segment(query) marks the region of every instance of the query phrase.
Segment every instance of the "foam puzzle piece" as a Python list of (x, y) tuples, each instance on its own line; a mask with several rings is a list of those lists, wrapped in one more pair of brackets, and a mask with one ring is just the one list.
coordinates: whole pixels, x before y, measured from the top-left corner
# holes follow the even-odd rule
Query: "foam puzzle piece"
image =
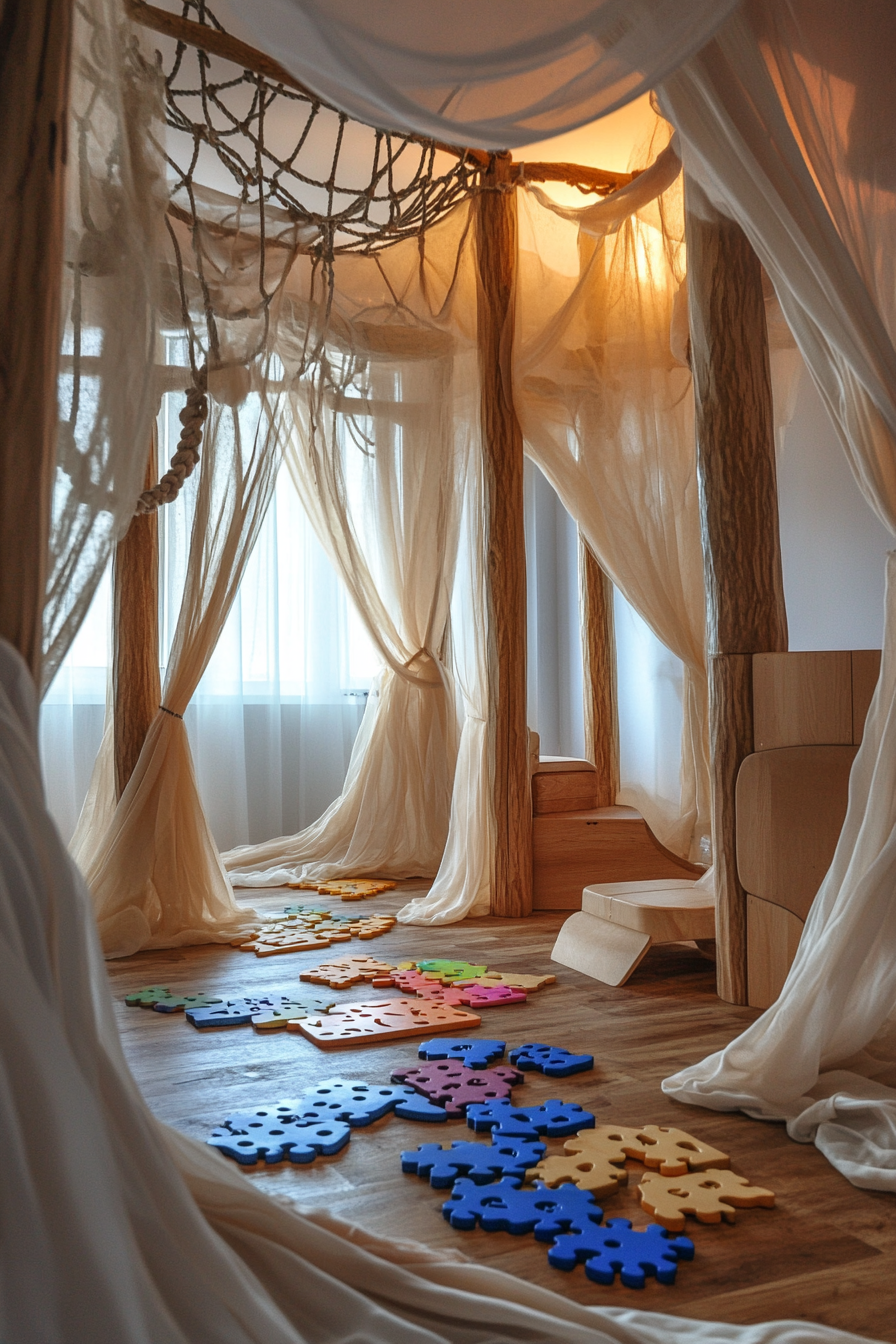
[(606, 1198), (616, 1193), (620, 1187), (628, 1183), (628, 1173), (625, 1167), (614, 1164), (609, 1158), (599, 1153), (582, 1153), (578, 1155), (554, 1155), (547, 1157), (525, 1174), (529, 1182), (540, 1181), (550, 1188), (562, 1187), (567, 1181), (579, 1189), (590, 1193), (598, 1198)]
[[(315, 916), (327, 917), (334, 918), (326, 908), (314, 906), (298, 904), (295, 904), (284, 907), (284, 915)], [(344, 918), (341, 916), (335, 916), (335, 918)]]
[(415, 999), (391, 999), (348, 1005), (338, 1013), (287, 1023), (287, 1031), (297, 1031), (322, 1048), (340, 1048), (374, 1040), (399, 1039), (442, 1031), (464, 1031), (480, 1024), (481, 1019), (474, 1013), (448, 1006)]
[(511, 1176), (521, 1180), (526, 1169), (534, 1164), (544, 1152), (544, 1145), (515, 1139), (510, 1139), (490, 1145), (456, 1140), (448, 1149), (434, 1143), (421, 1145), (416, 1151), (404, 1151), (401, 1156), (402, 1171), (428, 1179), (433, 1188), (449, 1188), (460, 1176), (464, 1176), (477, 1185), (487, 1184), (502, 1176)]
[(241, 950), (255, 952), (256, 956), (261, 957), (306, 951), (321, 950), (330, 946), (331, 940), (328, 936), (297, 930), (261, 934), (250, 941), (240, 944)]
[(389, 963), (383, 962), (366, 955), (339, 957), (300, 973), (300, 980), (312, 983), (324, 984), (334, 988), (342, 988), (373, 979), (390, 978), (395, 968)]
[(493, 1061), (504, 1056), (506, 1045), (505, 1041), (482, 1039), (462, 1039), (442, 1038), (420, 1044), (418, 1048), (418, 1057), (428, 1060), (455, 1059), (474, 1069), (487, 1069)]
[(500, 1006), (526, 1002), (527, 997), (526, 992), (503, 986), (482, 987), (474, 982), (462, 986), (454, 984), (445, 985), (432, 982), (415, 985), (415, 991), (419, 997), (456, 1006), (463, 1005), (474, 1007)]
[(212, 1131), (207, 1143), (243, 1165), (253, 1165), (262, 1160), (268, 1164), (286, 1160), (301, 1164), (309, 1163), (319, 1154), (334, 1155), (348, 1143), (351, 1129), (347, 1123), (329, 1120), (320, 1121), (284, 1118), (281, 1107), (238, 1113), (228, 1116), (223, 1125)]
[(507, 1231), (516, 1236), (534, 1232), (536, 1240), (548, 1241), (571, 1229), (579, 1230), (602, 1221), (603, 1212), (590, 1194), (569, 1185), (554, 1194), (543, 1187), (534, 1190), (520, 1189), (518, 1180), (508, 1177), (490, 1185), (478, 1186), (468, 1178), (462, 1177), (455, 1181), (449, 1199), (442, 1206), (443, 1215), (455, 1229), (470, 1230), (478, 1223), (486, 1232)]
[(407, 969), (399, 969), (392, 973), (392, 984), (406, 993), (415, 993), (421, 989), (436, 989), (441, 988), (440, 983), (426, 976), (415, 968)]
[(645, 1125), (637, 1133), (643, 1151), (639, 1153), (630, 1152), (629, 1156), (637, 1156), (650, 1168), (658, 1168), (661, 1175), (668, 1176), (683, 1174), (689, 1170), (720, 1169), (730, 1167), (729, 1155), (714, 1148), (687, 1132), (673, 1127)]
[(251, 1016), (251, 1025), (256, 1032), (265, 1033), (285, 1029), (288, 1023), (311, 1015), (318, 1015), (326, 1013), (335, 1005), (335, 999), (319, 996), (301, 996), (296, 997), (290, 1004), (263, 1010)]
[[(365, 1127), (401, 1105), (418, 1114), (413, 1116), (405, 1112), (403, 1118), (420, 1118), (428, 1120), (445, 1120), (445, 1112), (425, 1102), (420, 1106), (422, 1099), (410, 1086), (384, 1085), (335, 1077), (324, 1080), (315, 1087), (304, 1092), (298, 1101), (281, 1103), (298, 1118), (306, 1119), (312, 1116), (320, 1120), (344, 1121), (353, 1127)], [(438, 1116), (429, 1113), (438, 1110)]]
[(186, 1016), (193, 1026), (201, 1030), (242, 1026), (254, 1020), (275, 1013), (304, 1012), (321, 1013), (327, 1011), (327, 1000), (320, 996), (308, 995), (284, 995), (268, 994), (254, 997), (224, 999), (212, 1004), (186, 1008)]
[(577, 1104), (554, 1099), (541, 1104), (519, 1106), (508, 1100), (500, 1100), (467, 1107), (467, 1124), (477, 1132), (491, 1130), (494, 1138), (506, 1136), (533, 1137), (537, 1135), (556, 1137), (576, 1133), (594, 1125), (594, 1116)]
[(603, 1228), (593, 1224), (584, 1229), (560, 1236), (548, 1251), (548, 1261), (554, 1267), (569, 1271), (578, 1263), (584, 1262), (586, 1277), (600, 1284), (612, 1284), (618, 1271), (622, 1284), (630, 1288), (643, 1289), (647, 1275), (655, 1276), (659, 1283), (670, 1285), (675, 1283), (678, 1260), (693, 1260), (694, 1246), (689, 1239), (682, 1237), (672, 1238), (667, 1230), (655, 1223), (642, 1230), (634, 1230), (628, 1219), (611, 1219)]
[(321, 894), (340, 896), (343, 901), (367, 899), (394, 889), (396, 884), (390, 881), (368, 880), (344, 880), (340, 881), (323, 882), (318, 885), (317, 890)]
[(448, 984), (460, 980), (476, 980), (480, 975), (484, 975), (487, 969), (486, 965), (472, 965), (468, 962), (437, 959), (417, 962), (417, 969), (444, 984)]
[(556, 982), (556, 978), (552, 973), (538, 976), (493, 970), (487, 971), (470, 978), (475, 980), (484, 987), (495, 985), (502, 985), (512, 988), (533, 992)]
[(188, 1007), (198, 1007), (221, 1002), (222, 996), (218, 995), (200, 994), (184, 995), (173, 993), (166, 986), (150, 986), (125, 996), (126, 1006), (137, 1006), (152, 1009), (159, 1012), (170, 1013), (182, 1011)]
[(735, 1208), (774, 1207), (775, 1201), (774, 1193), (764, 1188), (751, 1186), (748, 1179), (725, 1169), (715, 1170), (711, 1169), (668, 1178), (654, 1172), (645, 1172), (638, 1190), (642, 1207), (668, 1229), (678, 1231), (684, 1229), (686, 1213), (703, 1223), (736, 1222)]
[(460, 1117), (470, 1104), (509, 1097), (512, 1087), (524, 1080), (518, 1071), (506, 1066), (473, 1070), (457, 1059), (434, 1060), (420, 1066), (393, 1070), (392, 1080), (407, 1083), (435, 1103), (443, 1106), (450, 1117)]
[(585, 1054), (578, 1055), (564, 1048), (538, 1043), (528, 1043), (512, 1049), (509, 1057), (511, 1064), (525, 1071), (536, 1070), (550, 1077), (565, 1077), (576, 1073), (593, 1069), (593, 1056)]

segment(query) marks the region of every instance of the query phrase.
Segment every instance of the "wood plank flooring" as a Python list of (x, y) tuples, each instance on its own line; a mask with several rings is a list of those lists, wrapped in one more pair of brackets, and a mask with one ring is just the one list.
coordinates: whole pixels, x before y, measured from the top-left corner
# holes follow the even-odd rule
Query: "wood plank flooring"
[[(589, 1304), (646, 1308), (689, 1317), (744, 1324), (788, 1317), (816, 1321), (896, 1343), (896, 1200), (890, 1195), (856, 1189), (838, 1175), (814, 1147), (791, 1142), (782, 1126), (680, 1105), (660, 1092), (661, 1078), (723, 1046), (759, 1014), (723, 1003), (715, 996), (713, 967), (685, 944), (652, 950), (626, 986), (614, 990), (550, 962), (550, 949), (564, 914), (547, 912), (522, 920), (481, 919), (436, 929), (399, 926), (373, 942), (337, 945), (335, 953), (365, 952), (390, 961), (450, 956), (523, 972), (555, 972), (558, 983), (530, 996), (525, 1005), (482, 1010), (482, 1034), (516, 1043), (538, 1039), (595, 1054), (595, 1071), (557, 1081), (530, 1072), (514, 1098), (536, 1102), (558, 1096), (593, 1110), (599, 1123), (675, 1123), (731, 1154), (733, 1169), (777, 1193), (777, 1208), (738, 1211), (736, 1225), (706, 1226), (687, 1220), (697, 1257), (680, 1268), (674, 1288), (649, 1280), (644, 1292), (589, 1283), (581, 1266), (568, 1275), (547, 1265), (546, 1247), (530, 1237), (454, 1231), (439, 1213), (446, 1194), (400, 1171), (399, 1153), (420, 1143), (473, 1137), (462, 1121), (433, 1126), (386, 1118), (354, 1133), (344, 1152), (302, 1167), (285, 1164), (245, 1174), (271, 1194), (307, 1207), (321, 1206), (374, 1232), (451, 1248)], [(183, 1017), (125, 1007), (124, 994), (146, 985), (165, 984), (183, 991), (245, 992), (296, 988), (299, 971), (323, 959), (313, 952), (261, 959), (227, 947), (207, 946), (144, 954), (107, 964), (127, 1057), (150, 1105), (159, 1117), (200, 1140), (231, 1111), (296, 1096), (305, 1087), (331, 1075), (387, 1082), (392, 1068), (417, 1062), (416, 1040), (324, 1052), (294, 1033), (260, 1036), (247, 1027), (200, 1034)], [(634, 1197), (641, 1166), (632, 1162), (632, 1185), (604, 1204), (607, 1217), (628, 1217), (637, 1228), (650, 1222)], [(423, 889), (408, 882), (397, 892), (339, 910), (394, 911)], [(257, 892), (247, 903), (275, 912), (295, 893)], [(338, 991), (340, 1003), (372, 997), (369, 988)]]

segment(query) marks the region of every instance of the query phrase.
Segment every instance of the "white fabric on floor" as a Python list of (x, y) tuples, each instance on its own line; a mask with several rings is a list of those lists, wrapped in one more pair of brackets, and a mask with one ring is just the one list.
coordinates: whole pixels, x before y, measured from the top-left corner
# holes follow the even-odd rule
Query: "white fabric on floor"
[(361, 0), (255, 0), (250, 7), (233, 0), (219, 0), (215, 12), (229, 31), (239, 34), (283, 63), (305, 86), (358, 119), (372, 125), (411, 130), (457, 144), (500, 148), (526, 145), (596, 119), (644, 93), (707, 41), (735, 6), (738, 0), (563, 0), (548, 6), (540, 0), (493, 0), (485, 7), (476, 0), (430, 0), (423, 12), (415, 0), (395, 0), (372, 7)]
[(44, 807), (36, 747), (36, 696), (24, 663), (8, 644), (0, 642), (0, 1063), (0, 1131), (6, 1138), (6, 1157), (0, 1177), (0, 1335), (16, 1344), (341, 1344), (621, 1344), (854, 1344), (859, 1337), (800, 1321), (741, 1327), (690, 1321), (633, 1310), (588, 1308), (508, 1275), (407, 1244), (385, 1243), (325, 1214), (301, 1216), (259, 1192), (226, 1159), (153, 1119), (123, 1059), (88, 895)]

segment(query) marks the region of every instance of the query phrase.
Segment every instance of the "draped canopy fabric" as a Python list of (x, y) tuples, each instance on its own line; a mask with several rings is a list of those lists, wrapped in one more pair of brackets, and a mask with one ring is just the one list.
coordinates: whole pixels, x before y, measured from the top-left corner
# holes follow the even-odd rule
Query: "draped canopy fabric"
[(485, 7), (475, 0), (432, 0), (423, 8), (413, 0), (364, 3), (354, 0), (256, 0), (252, 7), (225, 0), (215, 8), (224, 25), (277, 58), (305, 85), (352, 116), (373, 125), (414, 131), (457, 144), (501, 148), (525, 145), (592, 121), (646, 92), (702, 46), (735, 7), (739, 0), (566, 0), (547, 6), (540, 0), (494, 0)]
[[(859, 486), (879, 517), (896, 532), (896, 283), (896, 144), (893, 133), (896, 10), (876, 3), (850, 10), (814, 0), (757, 0), (704, 51), (666, 83), (661, 98), (682, 133), (686, 166), (710, 200), (741, 223), (774, 283), (783, 311), (842, 440)], [(851, 778), (847, 815), (832, 864), (815, 899), (793, 966), (777, 1003), (724, 1051), (668, 1079), (663, 1088), (684, 1102), (787, 1120), (792, 1137), (815, 1142), (852, 1182), (896, 1191), (896, 1005), (894, 908), (896, 663), (896, 568), (890, 556), (882, 671)]]
[(514, 396), (529, 452), (551, 481), (605, 571), (665, 646), (683, 660), (685, 670), (681, 798), (665, 800), (641, 790), (618, 799), (638, 806), (662, 842), (685, 857), (699, 857), (701, 838), (709, 833), (708, 709), (704, 646), (704, 598), (690, 369), (672, 350), (684, 276), (683, 220), (680, 163), (663, 124), (649, 153), (655, 162), (629, 186), (595, 205), (576, 209), (557, 207), (535, 188), (521, 203), (522, 245), (517, 286), (517, 335), (514, 358)]
[[(286, 370), (294, 428), (286, 447), (286, 465), (319, 538), (338, 571), (386, 667), (372, 688), (342, 793), (318, 821), (299, 834), (232, 850), (224, 858), (237, 886), (262, 886), (367, 873), (390, 877), (433, 876), (439, 867), (448, 834), (458, 735), (449, 622), (465, 484), (478, 435), (478, 378), (475, 342), (476, 280), (470, 242), (469, 205), (462, 205), (420, 237), (371, 256), (341, 256), (334, 261), (332, 289), (315, 301), (319, 279), (309, 257), (296, 266), (287, 289), (288, 317), (277, 347)], [(321, 327), (321, 348), (314, 361), (303, 365), (304, 352)]]

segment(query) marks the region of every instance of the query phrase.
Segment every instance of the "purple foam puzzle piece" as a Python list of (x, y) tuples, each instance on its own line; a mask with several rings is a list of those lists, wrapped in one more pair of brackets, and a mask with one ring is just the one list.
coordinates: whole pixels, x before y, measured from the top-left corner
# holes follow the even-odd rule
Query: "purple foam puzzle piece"
[(439, 1038), (422, 1043), (418, 1048), (418, 1057), (429, 1061), (445, 1059), (452, 1059), (460, 1062), (473, 1069), (481, 1069), (488, 1068), (494, 1060), (503, 1057), (506, 1046), (505, 1041), (483, 1039), (449, 1038)]
[(577, 1104), (551, 1099), (539, 1105), (517, 1106), (507, 1099), (498, 1099), (493, 1101), (467, 1106), (467, 1124), (477, 1132), (492, 1131), (493, 1139), (516, 1136), (530, 1139), (540, 1135), (559, 1137), (576, 1133), (580, 1130), (594, 1127), (594, 1116)]
[(504, 1065), (496, 1068), (473, 1070), (454, 1058), (432, 1061), (420, 1066), (393, 1070), (392, 1080), (408, 1083), (434, 1103), (444, 1105), (449, 1117), (460, 1117), (469, 1104), (509, 1097), (512, 1087), (524, 1080), (521, 1073)]
[(535, 1189), (520, 1189), (520, 1181), (508, 1177), (489, 1185), (477, 1185), (467, 1178), (459, 1178), (454, 1184), (449, 1199), (442, 1206), (442, 1214), (456, 1229), (469, 1230), (478, 1222), (485, 1231), (507, 1231), (516, 1236), (533, 1232), (537, 1240), (550, 1241), (563, 1232), (582, 1229), (601, 1222), (603, 1213), (591, 1193), (568, 1184), (555, 1191), (549, 1190), (539, 1183)]
[(512, 1176), (522, 1180), (527, 1170), (537, 1164), (545, 1152), (544, 1144), (509, 1139), (500, 1143), (488, 1145), (464, 1141), (454, 1141), (448, 1149), (436, 1144), (423, 1144), (415, 1151), (404, 1152), (401, 1156), (402, 1170), (428, 1179), (434, 1188), (448, 1188), (461, 1176), (467, 1177), (476, 1184), (486, 1184), (502, 1176)]
[(612, 1219), (603, 1228), (593, 1225), (559, 1237), (548, 1251), (548, 1260), (552, 1266), (569, 1271), (579, 1262), (584, 1262), (586, 1277), (600, 1284), (612, 1284), (618, 1271), (623, 1285), (632, 1288), (643, 1288), (646, 1276), (654, 1274), (658, 1282), (668, 1285), (675, 1283), (678, 1260), (693, 1260), (694, 1246), (689, 1238), (675, 1236), (659, 1225), (652, 1224), (642, 1230), (633, 1230), (628, 1219)]
[(585, 1054), (577, 1055), (564, 1048), (538, 1043), (527, 1043), (513, 1049), (510, 1053), (510, 1063), (524, 1071), (537, 1070), (550, 1077), (565, 1077), (583, 1071), (593, 1069), (593, 1056)]

